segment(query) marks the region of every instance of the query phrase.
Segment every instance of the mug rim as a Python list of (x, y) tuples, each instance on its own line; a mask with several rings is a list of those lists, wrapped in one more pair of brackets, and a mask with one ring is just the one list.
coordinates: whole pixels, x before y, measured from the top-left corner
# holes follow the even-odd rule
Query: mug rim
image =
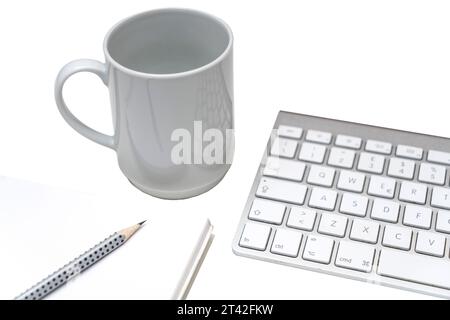
[[(227, 23), (221, 19), (211, 14), (197, 10), (186, 8), (162, 8), (147, 11), (135, 14), (123, 19), (110, 28), (104, 39), (103, 46), (104, 53), (107, 61), (123, 72), (134, 76), (147, 78), (160, 79), (168, 79), (194, 75), (210, 68), (220, 63), (231, 52), (233, 45), (233, 34), (231, 29)], [(227, 46), (220, 55), (210, 62), (199, 67), (189, 70), (181, 72), (161, 74), (149, 73), (133, 70), (121, 64), (112, 57), (108, 49), (109, 40), (113, 32), (114, 32), (124, 25), (140, 18), (143, 16), (149, 16), (162, 13), (166, 13), (171, 12), (185, 13), (187, 12), (197, 14), (210, 19), (221, 25), (227, 32), (229, 40)]]

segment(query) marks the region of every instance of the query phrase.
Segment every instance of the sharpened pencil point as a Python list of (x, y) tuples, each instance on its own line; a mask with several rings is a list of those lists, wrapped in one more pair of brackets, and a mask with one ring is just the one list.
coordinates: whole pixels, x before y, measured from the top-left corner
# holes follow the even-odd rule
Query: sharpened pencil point
[(141, 222), (138, 224), (142, 226), (142, 225), (148, 220), (145, 220)]

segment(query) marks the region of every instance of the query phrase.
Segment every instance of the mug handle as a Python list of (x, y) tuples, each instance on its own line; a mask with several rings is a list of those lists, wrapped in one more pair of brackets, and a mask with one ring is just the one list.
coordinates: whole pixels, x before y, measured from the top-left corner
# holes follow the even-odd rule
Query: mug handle
[(115, 140), (114, 136), (110, 136), (99, 132), (91, 128), (83, 123), (71, 113), (64, 100), (62, 90), (63, 92), (64, 85), (68, 78), (77, 73), (82, 72), (90, 72), (95, 74), (100, 77), (100, 78), (107, 87), (108, 84), (107, 69), (105, 64), (95, 60), (87, 59), (81, 59), (70, 62), (63, 67), (56, 78), (55, 87), (55, 99), (60, 113), (65, 120), (75, 131), (87, 138), (99, 144), (115, 150)]

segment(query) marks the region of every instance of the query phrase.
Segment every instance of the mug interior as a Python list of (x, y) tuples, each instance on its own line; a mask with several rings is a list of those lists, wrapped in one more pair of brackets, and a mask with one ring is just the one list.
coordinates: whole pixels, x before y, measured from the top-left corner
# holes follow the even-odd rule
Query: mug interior
[(171, 74), (184, 72), (196, 69), (206, 65), (217, 59), (228, 47), (232, 39), (231, 33), (226, 25), (216, 18), (200, 12), (180, 9), (164, 9), (166, 10), (153, 11), (132, 17), (116, 26), (110, 33), (105, 45), (106, 49), (113, 60), (124, 67), (138, 72), (150, 74)]

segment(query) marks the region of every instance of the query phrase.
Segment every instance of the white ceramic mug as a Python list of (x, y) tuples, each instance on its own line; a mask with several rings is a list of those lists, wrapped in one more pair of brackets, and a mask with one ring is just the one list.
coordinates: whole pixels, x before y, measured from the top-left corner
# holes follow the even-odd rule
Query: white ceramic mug
[[(208, 14), (188, 9), (161, 9), (138, 14), (120, 22), (107, 33), (104, 43), (105, 63), (84, 59), (71, 62), (62, 68), (56, 80), (55, 97), (60, 113), (70, 126), (86, 138), (117, 151), (119, 166), (126, 177), (139, 189), (154, 196), (170, 199), (179, 199), (198, 195), (212, 188), (219, 182), (229, 169), (234, 148), (233, 133), (230, 139), (223, 139), (223, 158), (229, 161), (206, 163), (198, 160), (198, 154), (212, 136), (206, 137), (205, 130), (212, 129), (221, 132), (225, 138), (234, 128), (233, 97), (233, 37), (230, 28), (221, 20)], [(70, 112), (63, 98), (62, 92), (65, 81), (72, 75), (79, 72), (91, 72), (99, 76), (109, 89), (112, 109), (114, 132), (113, 136), (102, 134), (85, 125)], [(175, 163), (172, 155), (174, 147), (180, 145), (173, 135), (178, 128), (191, 135), (194, 147), (184, 150), (184, 156), (195, 158), (192, 162)]]

